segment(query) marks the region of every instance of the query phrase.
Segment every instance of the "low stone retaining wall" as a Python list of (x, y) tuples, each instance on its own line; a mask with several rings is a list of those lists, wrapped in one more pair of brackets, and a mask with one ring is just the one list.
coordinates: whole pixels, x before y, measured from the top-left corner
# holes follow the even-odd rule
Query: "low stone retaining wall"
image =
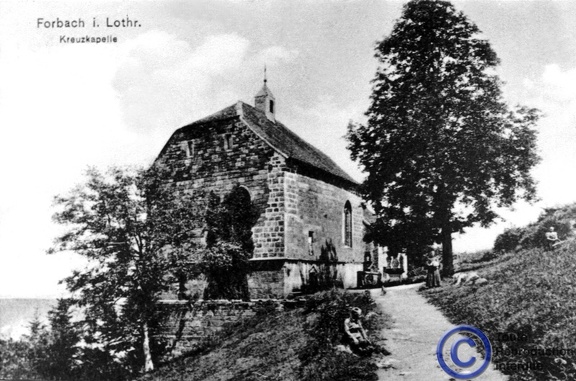
[(237, 300), (199, 300), (194, 302), (179, 300), (162, 300), (158, 302), (157, 307), (164, 319), (153, 334), (153, 341), (165, 347), (161, 360), (168, 360), (192, 350), (205, 338), (210, 336), (221, 330), (225, 324), (237, 321), (241, 319), (251, 317), (260, 312), (297, 308), (305, 305), (305, 299), (300, 298), (293, 300), (280, 300), (272, 299), (252, 300), (248, 302)]

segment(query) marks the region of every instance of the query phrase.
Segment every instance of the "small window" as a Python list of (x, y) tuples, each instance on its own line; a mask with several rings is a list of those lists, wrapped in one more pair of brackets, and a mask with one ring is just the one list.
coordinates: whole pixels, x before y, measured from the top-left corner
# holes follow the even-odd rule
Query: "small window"
[(225, 134), (224, 137), (224, 147), (226, 150), (234, 148), (233, 147), (233, 135), (229, 134)]
[(269, 102), (269, 111), (270, 113), (274, 113), (274, 102), (275, 101), (271, 100)]
[(314, 233), (313, 231), (309, 231), (308, 234), (308, 251), (309, 255), (314, 255), (313, 249), (314, 237)]
[(188, 143), (187, 141), (187, 146), (186, 153), (188, 158), (193, 157), (195, 152), (194, 153), (195, 146), (194, 148), (194, 143), (193, 141), (189, 141)]
[(183, 150), (187, 159), (193, 156), (194, 154), (194, 145), (193, 141), (185, 141), (180, 143), (182, 151)]
[(343, 231), (344, 235), (344, 245), (350, 247), (352, 247), (352, 225), (352, 210), (351, 205), (349, 201), (347, 201), (344, 207), (344, 227)]

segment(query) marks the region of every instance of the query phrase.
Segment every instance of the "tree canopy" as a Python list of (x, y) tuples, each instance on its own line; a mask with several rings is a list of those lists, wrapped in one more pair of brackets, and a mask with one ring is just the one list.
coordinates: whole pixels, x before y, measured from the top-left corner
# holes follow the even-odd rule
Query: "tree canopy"
[(502, 83), (494, 70), (500, 62), (487, 40), (482, 38), (478, 27), (448, 1), (414, 0), (406, 4), (390, 35), (377, 43), (375, 55), (379, 62), (365, 124), (350, 123), (347, 136), (352, 158), (359, 162), (368, 175), (362, 186), (362, 195), (372, 202), (378, 217), (373, 236), (381, 245), (400, 240), (400, 245), (442, 243), (445, 274), (452, 274), (452, 233), (459, 232), (475, 223), (487, 226), (498, 217), (497, 208), (511, 205), (519, 199), (534, 200), (536, 196), (535, 182), (530, 171), (539, 160), (536, 150), (536, 134), (534, 127), (540, 116), (538, 110), (519, 106), (512, 108), (507, 105), (501, 91)]
[(67, 225), (68, 230), (57, 239), (52, 251), (71, 250), (87, 258), (90, 262), (84, 270), (75, 272), (65, 280), (78, 305), (82, 306), (85, 315), (84, 322), (89, 344), (98, 344), (105, 352), (122, 356), (126, 363), (144, 363), (146, 371), (153, 368), (149, 336), (150, 326), (155, 320), (155, 305), (161, 292), (166, 291), (179, 273), (186, 272), (192, 262), (191, 258), (198, 246), (197, 231), (201, 228), (203, 212), (193, 198), (171, 187), (159, 170), (155, 169), (131, 171), (114, 167), (104, 174), (94, 168), (87, 170), (87, 181), (65, 196), (56, 197), (56, 204), (60, 210), (53, 216), (56, 222)]
[(83, 351), (85, 360), (81, 368), (108, 379), (112, 375), (128, 377), (142, 369), (152, 371), (155, 348), (150, 336), (158, 322), (163, 319), (156, 304), (164, 291), (174, 292), (174, 284), (179, 284), (178, 297), (187, 297), (185, 284), (189, 278), (203, 274), (207, 281), (204, 298), (248, 299), (247, 277), (253, 246), (251, 229), (259, 215), (246, 190), (237, 186), (221, 201), (219, 195), (197, 191), (192, 193), (181, 190), (171, 181), (170, 174), (158, 167), (147, 169), (110, 168), (105, 174), (94, 168), (88, 169), (86, 182), (75, 188), (67, 195), (56, 197), (55, 204), (59, 209), (53, 219), (69, 228), (58, 238), (50, 252), (69, 250), (88, 258), (88, 265), (84, 270), (76, 271), (64, 281), (73, 295), (75, 304), (83, 308), (83, 341), (87, 344)]

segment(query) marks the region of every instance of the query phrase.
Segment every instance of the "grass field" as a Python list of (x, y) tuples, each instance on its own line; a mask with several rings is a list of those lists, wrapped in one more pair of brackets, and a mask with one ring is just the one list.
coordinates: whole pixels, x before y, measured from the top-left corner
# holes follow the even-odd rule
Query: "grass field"
[(478, 327), (488, 335), (494, 349), (493, 362), (506, 374), (510, 375), (512, 381), (525, 380), (576, 380), (576, 241), (572, 241), (553, 251), (547, 251), (537, 248), (505, 254), (497, 258), (487, 255), (483, 261), (481, 255), (472, 260), (463, 260), (463, 268), (467, 270), (473, 269), (489, 281), (483, 286), (454, 286), (446, 283), (443, 288), (423, 291), (424, 296), (443, 310), (453, 324), (468, 324)]

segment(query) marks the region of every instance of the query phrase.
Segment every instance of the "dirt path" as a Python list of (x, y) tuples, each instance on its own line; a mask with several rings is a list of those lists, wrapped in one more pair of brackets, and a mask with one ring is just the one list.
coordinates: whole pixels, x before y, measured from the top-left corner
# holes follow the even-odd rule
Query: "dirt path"
[[(372, 290), (372, 296), (385, 312), (392, 316), (393, 324), (392, 328), (385, 330), (384, 335), (387, 339), (386, 347), (392, 354), (386, 358), (387, 368), (379, 369), (378, 375), (380, 380), (395, 381), (395, 380), (434, 381), (454, 380), (440, 368), (436, 356), (436, 347), (443, 333), (454, 327), (442, 314), (437, 308), (428, 303), (424, 297), (418, 294), (417, 289), (422, 285), (409, 285), (396, 287), (387, 289), (387, 294), (383, 297), (380, 290)], [(474, 380), (483, 381), (505, 381), (507, 377), (494, 370), (492, 364), (486, 371)], [(465, 360), (474, 352), (464, 353), (460, 359)], [(461, 350), (473, 350), (466, 345), (462, 345)]]

